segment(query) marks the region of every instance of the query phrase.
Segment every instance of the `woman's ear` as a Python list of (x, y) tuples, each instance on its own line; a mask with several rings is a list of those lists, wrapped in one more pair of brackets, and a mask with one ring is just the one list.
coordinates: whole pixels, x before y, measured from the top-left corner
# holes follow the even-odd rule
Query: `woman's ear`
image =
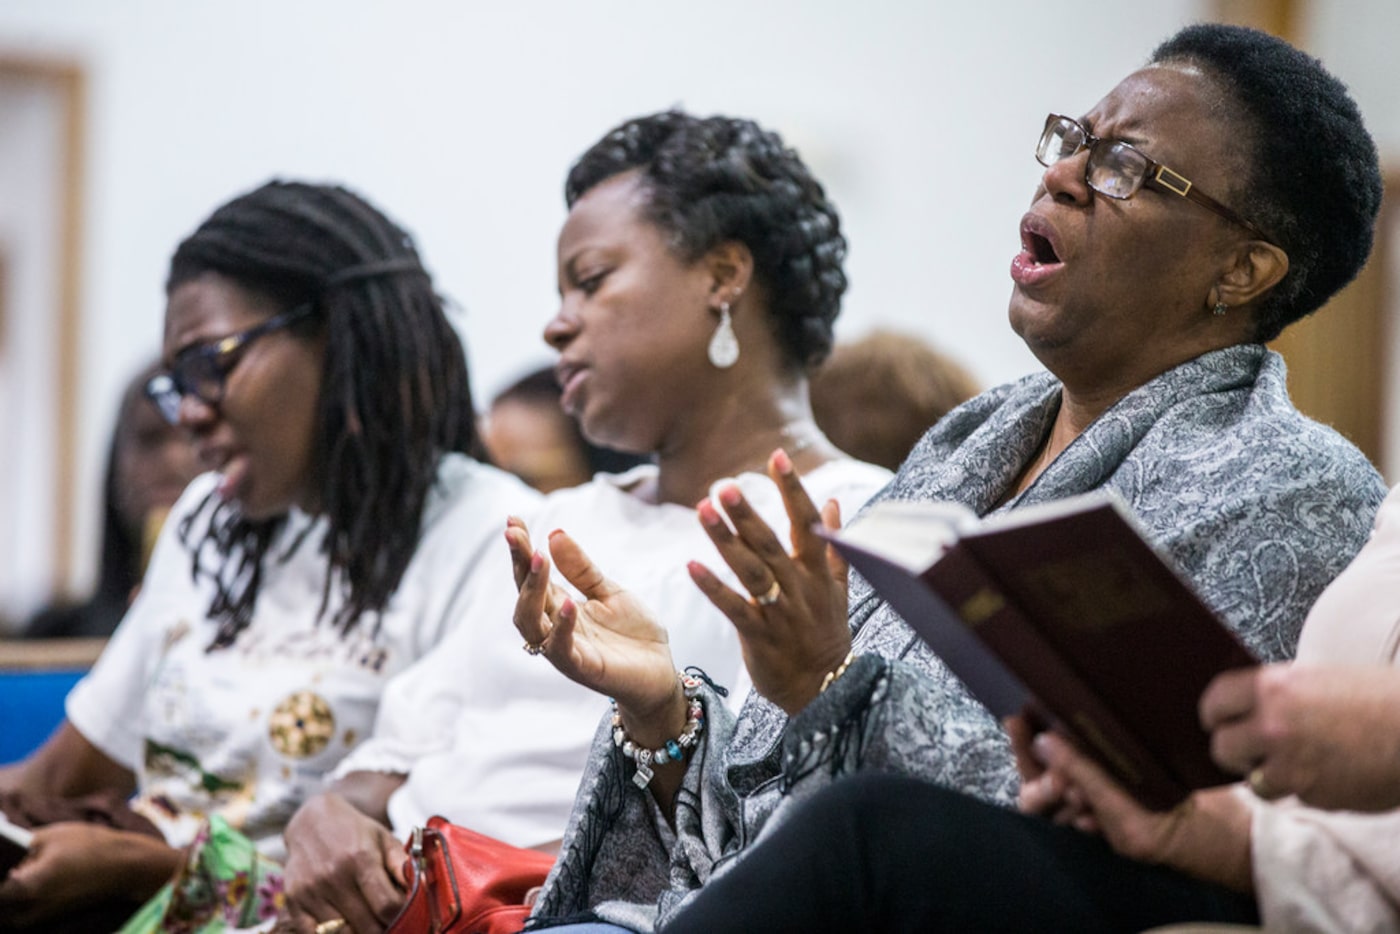
[(701, 259), (711, 279), (710, 296), (716, 307), (721, 303), (735, 304), (741, 295), (747, 291), (753, 276), (753, 258), (748, 246), (738, 240), (728, 240), (716, 245)]
[(1287, 253), (1279, 247), (1261, 240), (1250, 240), (1241, 245), (1234, 258), (1234, 263), (1219, 280), (1216, 289), (1218, 296), (1216, 300), (1232, 308), (1254, 302), (1278, 284), (1285, 276), (1289, 268), (1289, 259)]

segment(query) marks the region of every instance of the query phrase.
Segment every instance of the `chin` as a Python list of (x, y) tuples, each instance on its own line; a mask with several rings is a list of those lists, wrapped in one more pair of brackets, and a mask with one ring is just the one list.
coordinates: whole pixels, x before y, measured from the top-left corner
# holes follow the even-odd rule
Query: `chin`
[(621, 426), (590, 426), (586, 427), (581, 425), (581, 432), (586, 440), (591, 444), (628, 454), (649, 455), (657, 450), (657, 445), (639, 441), (635, 435), (624, 430), (620, 430)]
[(249, 520), (261, 522), (281, 517), (300, 504), (286, 497), (261, 497), (254, 493), (253, 495), (235, 497), (235, 501), (242, 515)]

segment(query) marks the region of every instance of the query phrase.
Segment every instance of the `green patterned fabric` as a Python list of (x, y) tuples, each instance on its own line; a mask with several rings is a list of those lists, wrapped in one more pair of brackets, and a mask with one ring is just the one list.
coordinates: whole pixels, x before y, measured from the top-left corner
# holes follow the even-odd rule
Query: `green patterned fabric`
[(214, 815), (199, 831), (176, 878), (141, 908), (121, 930), (119, 934), (198, 934), (267, 929), (284, 903), (283, 880), (279, 864), (258, 853), (250, 840)]

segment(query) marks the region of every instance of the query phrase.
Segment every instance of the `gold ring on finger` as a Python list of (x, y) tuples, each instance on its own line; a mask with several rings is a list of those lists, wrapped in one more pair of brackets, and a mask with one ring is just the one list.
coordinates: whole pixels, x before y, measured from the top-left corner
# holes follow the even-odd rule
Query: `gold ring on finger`
[(763, 594), (752, 597), (753, 601), (757, 606), (762, 607), (770, 606), (777, 602), (781, 595), (781, 587), (776, 577), (769, 588)]
[(338, 918), (318, 923), (314, 929), (314, 934), (334, 934), (347, 928), (347, 922), (343, 919)]

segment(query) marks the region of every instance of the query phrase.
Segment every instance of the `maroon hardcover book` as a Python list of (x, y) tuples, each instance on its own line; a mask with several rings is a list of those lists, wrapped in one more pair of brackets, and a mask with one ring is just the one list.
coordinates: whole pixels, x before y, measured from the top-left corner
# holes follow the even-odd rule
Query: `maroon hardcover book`
[(1112, 493), (1098, 492), (979, 521), (969, 510), (959, 516), (945, 504), (877, 503), (832, 538), (833, 543), (997, 717), (1028, 710), (1070, 737), (1147, 806), (1159, 809), (1175, 805), (1193, 790), (1232, 781), (1209, 757), (1209, 738), (1196, 719), (1197, 700), (1212, 677), (1221, 671), (1257, 664), (1256, 659), (1143, 538), (1126, 506)]

